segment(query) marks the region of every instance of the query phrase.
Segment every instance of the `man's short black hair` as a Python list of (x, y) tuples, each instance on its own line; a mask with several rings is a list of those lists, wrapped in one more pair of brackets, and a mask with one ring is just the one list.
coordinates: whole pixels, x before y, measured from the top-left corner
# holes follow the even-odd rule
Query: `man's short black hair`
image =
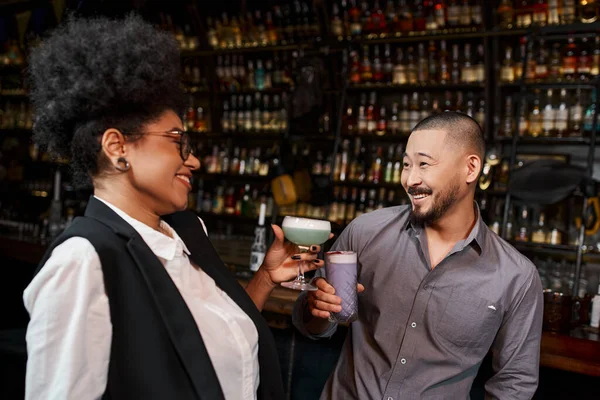
[(484, 135), (479, 123), (469, 116), (459, 112), (444, 112), (429, 116), (419, 122), (413, 129), (411, 133), (422, 130), (442, 130), (447, 132), (446, 140), (449, 144), (458, 146), (479, 156), (483, 162), (485, 154), (485, 144)]
[(101, 155), (100, 137), (108, 128), (117, 128), (125, 135), (139, 131), (142, 126), (155, 120), (165, 111), (172, 110), (182, 116), (185, 105), (185, 95), (181, 86), (179, 49), (174, 36), (157, 30), (139, 16), (129, 15), (121, 19), (111, 19), (106, 17), (76, 18), (71, 16), (33, 51), (29, 60), (29, 74), (31, 86), (31, 99), (34, 109), (34, 140), (56, 155), (71, 158), (71, 164), (77, 183), (89, 182), (88, 176), (93, 176), (100, 172), (107, 161)]

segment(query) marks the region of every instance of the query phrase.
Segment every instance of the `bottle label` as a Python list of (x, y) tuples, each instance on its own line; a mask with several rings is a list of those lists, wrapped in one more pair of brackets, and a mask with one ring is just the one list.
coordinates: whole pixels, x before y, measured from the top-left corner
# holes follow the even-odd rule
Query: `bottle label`
[(255, 273), (259, 269), (263, 262), (265, 257), (265, 253), (263, 252), (251, 252), (250, 266), (250, 270), (254, 271)]

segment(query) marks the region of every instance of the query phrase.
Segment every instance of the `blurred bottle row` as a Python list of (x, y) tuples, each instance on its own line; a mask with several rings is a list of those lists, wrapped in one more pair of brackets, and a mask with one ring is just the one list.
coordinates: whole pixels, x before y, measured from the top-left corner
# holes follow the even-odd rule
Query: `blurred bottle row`
[(531, 26), (540, 26), (564, 24), (571, 24), (576, 22), (591, 23), (597, 21), (600, 11), (600, 3), (596, 0), (502, 0), (496, 10), (497, 21), (496, 22), (501, 28), (527, 28)]
[(401, 0), (397, 1), (389, 0), (376, 0), (372, 1), (360, 0), (334, 0), (331, 9), (331, 33), (338, 37), (363, 35), (365, 36), (381, 34), (402, 33), (457, 29), (462, 28), (480, 28), (482, 23), (482, 0), (419, 0), (413, 1)]
[(230, 215), (254, 218), (258, 217), (261, 203), (266, 204), (266, 216), (272, 216), (274, 204), (270, 192), (268, 185), (252, 185), (248, 184), (238, 185), (232, 185), (221, 182), (215, 186), (213, 182), (208, 183), (200, 179), (195, 191), (190, 192), (188, 202), (188, 208), (199, 212), (210, 213), (220, 215)]
[[(585, 37), (579, 40), (569, 36), (566, 42), (556, 42), (548, 43), (542, 39), (535, 43), (532, 54), (530, 54), (525, 71), (526, 80), (532, 82), (583, 82), (596, 79), (600, 74), (600, 37), (596, 36), (594, 40), (589, 40)], [(522, 37), (518, 53), (510, 46), (506, 47), (501, 65), (497, 67), (499, 71), (499, 81), (507, 83), (519, 81), (523, 73), (523, 62), (526, 50), (526, 43)]]
[(475, 119), (483, 127), (485, 122), (486, 104), (483, 96), (476, 97), (473, 92), (468, 92), (466, 98), (463, 91), (452, 92), (447, 90), (443, 93), (415, 92), (410, 95), (405, 93), (401, 97), (401, 101), (388, 104), (383, 104), (377, 101), (377, 93), (370, 92), (367, 103), (367, 93), (361, 93), (359, 105), (353, 107), (352, 104), (348, 104), (342, 123), (342, 132), (347, 135), (375, 135), (379, 136), (394, 135), (408, 135), (414, 126), (421, 120), (430, 115), (445, 111), (457, 111), (465, 113)]
[(28, 102), (22, 101), (18, 103), (11, 101), (5, 101), (0, 108), (0, 129), (31, 129), (33, 124), (32, 119), (32, 113), (31, 106)]
[[(563, 89), (559, 90), (549, 89), (543, 92), (535, 88), (533, 92), (533, 97), (521, 102), (519, 115), (517, 115), (513, 98), (509, 95), (505, 99), (498, 135), (507, 137), (512, 136), (516, 131), (516, 124), (517, 118), (519, 123), (518, 132), (519, 136), (546, 137), (582, 137), (590, 134), (593, 127), (593, 120), (596, 109), (596, 89), (584, 90), (580, 89), (572, 90)], [(596, 128), (600, 129), (600, 122)]]
[(231, 16), (225, 12), (220, 17), (210, 17), (206, 19), (206, 34), (208, 45), (215, 49), (237, 48), (296, 43), (319, 37), (321, 28), (312, 2), (295, 0), (286, 4), (276, 5), (267, 9), (258, 9), (253, 12), (248, 12), (244, 15), (235, 15)]
[(434, 84), (472, 84), (485, 82), (484, 51), (483, 43), (476, 45), (469, 43), (461, 44), (455, 43), (448, 47), (445, 40), (441, 40), (436, 46), (436, 41), (431, 40), (427, 43), (420, 43), (415, 46), (397, 47), (393, 58), (390, 44), (386, 44), (383, 48), (383, 54), (380, 53), (380, 45), (362, 46), (362, 58), (357, 50), (350, 51), (349, 79), (352, 84), (365, 84), (374, 83), (399, 85)]

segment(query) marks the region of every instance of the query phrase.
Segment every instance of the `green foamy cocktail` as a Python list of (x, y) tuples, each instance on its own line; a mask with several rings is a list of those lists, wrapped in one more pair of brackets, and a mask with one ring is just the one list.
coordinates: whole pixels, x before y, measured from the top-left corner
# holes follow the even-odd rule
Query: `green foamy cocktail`
[(330, 230), (319, 229), (309, 228), (287, 227), (283, 226), (283, 231), (286, 238), (290, 241), (300, 246), (309, 246), (315, 244), (321, 244), (327, 241), (330, 234)]
[[(329, 238), (331, 230), (331, 225), (329, 221), (311, 219), (286, 216), (282, 225), (282, 229), (287, 240), (295, 244), (299, 247), (301, 252), (307, 252), (310, 245), (320, 245), (326, 242)], [(303, 261), (298, 261), (298, 274), (296, 280), (289, 282), (282, 282), (281, 285), (288, 288), (296, 290), (308, 290), (313, 291), (318, 289), (306, 281), (302, 269)]]

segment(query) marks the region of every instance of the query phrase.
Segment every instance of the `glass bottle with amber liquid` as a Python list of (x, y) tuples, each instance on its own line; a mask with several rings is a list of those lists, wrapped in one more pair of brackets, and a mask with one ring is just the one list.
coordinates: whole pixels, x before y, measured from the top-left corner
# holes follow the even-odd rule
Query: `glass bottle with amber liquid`
[(528, 134), (531, 136), (536, 137), (540, 135), (542, 131), (542, 115), (540, 105), (540, 91), (536, 89), (535, 91), (535, 95), (532, 109), (529, 115), (529, 127)]
[(369, 59), (369, 53), (368, 46), (363, 46), (363, 59), (361, 65), (361, 82), (364, 83), (370, 82), (373, 78), (372, 68), (371, 63)]
[(547, 227), (545, 223), (545, 214), (540, 211), (538, 219), (537, 224), (532, 232), (531, 237), (531, 242), (543, 244), (548, 242), (548, 232)]
[(529, 213), (527, 207), (522, 207), (518, 227), (516, 231), (515, 238), (514, 236), (515, 241), (526, 242), (530, 242), (530, 232)]

